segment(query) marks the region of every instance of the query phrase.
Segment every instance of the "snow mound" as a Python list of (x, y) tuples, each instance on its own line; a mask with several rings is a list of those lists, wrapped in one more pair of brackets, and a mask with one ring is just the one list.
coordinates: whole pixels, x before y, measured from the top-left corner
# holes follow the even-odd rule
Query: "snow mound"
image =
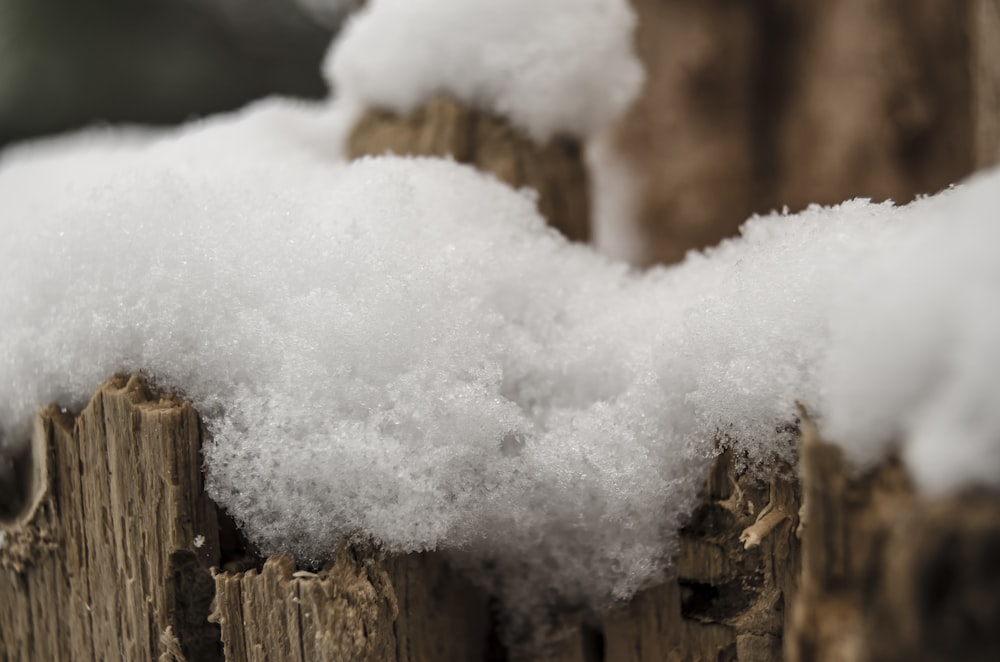
[(385, 157), (344, 164), (329, 150), (330, 116), (311, 107), (268, 101), (240, 114), (153, 137), (93, 136), (11, 152), (0, 160), (0, 424), (7, 445), (24, 439), (33, 410), (54, 400), (77, 407), (112, 372), (142, 370), (193, 398), (212, 434), (205, 450), (209, 489), (265, 551), (288, 551), (305, 560), (323, 559), (341, 536), (373, 537), (391, 551), (447, 549), (492, 565), (512, 603), (528, 593), (567, 603), (599, 605), (629, 595), (658, 578), (720, 438), (727, 439), (756, 466), (790, 455), (796, 399), (813, 406), (824, 431), (862, 464), (880, 458), (896, 440), (922, 486), (939, 491), (974, 483), (1000, 485), (1000, 392), (990, 372), (1000, 358), (1000, 266), (993, 249), (1000, 241), (1000, 173), (993, 172), (947, 193), (903, 207), (863, 202), (749, 220), (740, 236), (671, 268), (641, 274), (564, 239), (545, 226), (530, 197), (450, 161)]
[(350, 20), (328, 55), (323, 69), (338, 99), (352, 99), (357, 105), (381, 107), (404, 115), (440, 93), (504, 116), (541, 142), (556, 134), (589, 135), (619, 117), (638, 94), (645, 76), (631, 44), (636, 18), (627, 0), (372, 0)]

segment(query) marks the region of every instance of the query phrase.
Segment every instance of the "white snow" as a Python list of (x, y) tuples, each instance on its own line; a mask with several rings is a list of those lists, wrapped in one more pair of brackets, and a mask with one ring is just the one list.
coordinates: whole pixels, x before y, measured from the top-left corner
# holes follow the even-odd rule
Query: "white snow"
[(199, 535), (194, 536), (193, 543), (194, 547), (199, 549), (205, 545), (206, 539), (204, 535)]
[(590, 135), (617, 118), (636, 97), (643, 82), (643, 69), (634, 53), (632, 38), (636, 20), (627, 0), (370, 0), (362, 10), (352, 16), (328, 55), (324, 70), (338, 98), (402, 113), (410, 111), (437, 94), (445, 93), (473, 105), (503, 115), (540, 141), (556, 134)]
[(96, 135), (9, 152), (0, 164), (0, 428), (9, 444), (24, 439), (33, 410), (53, 400), (76, 407), (112, 372), (142, 370), (193, 398), (212, 432), (206, 455), (210, 491), (266, 551), (290, 551), (305, 559), (321, 559), (342, 535), (373, 536), (390, 550), (459, 549), (470, 564), (489, 558), (503, 574), (506, 596), (544, 593), (564, 601), (596, 604), (629, 594), (657, 578), (720, 436), (729, 437), (761, 467), (787, 452), (794, 439), (775, 428), (794, 419), (796, 398), (812, 406), (826, 432), (862, 463), (878, 458), (897, 440), (921, 486), (942, 491), (971, 483), (1000, 484), (1000, 392), (991, 376), (1000, 354), (998, 311), (1000, 173), (992, 172), (950, 192), (900, 208), (861, 201), (748, 221), (741, 237), (670, 268), (638, 274), (546, 229), (530, 197), (452, 162), (378, 157), (344, 166), (325, 137), (335, 122), (319, 107), (269, 101), (234, 116), (143, 139)]

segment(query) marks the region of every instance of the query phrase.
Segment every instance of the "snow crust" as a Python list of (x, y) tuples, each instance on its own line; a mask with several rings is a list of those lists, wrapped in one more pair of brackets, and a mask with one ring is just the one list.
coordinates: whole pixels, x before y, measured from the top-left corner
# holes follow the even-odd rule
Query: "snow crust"
[(560, 133), (588, 136), (619, 117), (637, 95), (645, 78), (631, 41), (637, 20), (627, 0), (372, 0), (350, 19), (325, 60), (324, 71), (338, 99), (351, 99), (359, 105), (379, 107), (404, 114), (443, 92), (470, 104), (503, 115), (540, 141)]
[(764, 467), (789, 453), (797, 398), (811, 407), (825, 432), (862, 465), (880, 459), (897, 442), (919, 484), (932, 492), (1000, 482), (1000, 391), (993, 376), (1000, 359), (999, 171), (903, 208), (863, 201), (749, 220), (740, 236), (671, 268), (639, 274), (582, 246), (568, 244), (539, 219), (530, 196), (450, 161), (384, 157), (343, 164), (331, 137), (345, 122), (319, 107), (270, 100), (237, 114), (160, 135), (89, 134), (9, 151), (0, 158), (0, 432), (6, 445), (24, 442), (33, 411), (54, 400), (78, 408), (109, 374), (140, 370), (193, 398), (212, 434), (205, 451), (209, 489), (265, 551), (289, 551), (306, 560), (322, 560), (341, 536), (374, 537), (388, 550), (452, 549), (514, 603), (530, 595), (566, 604), (603, 605), (657, 579), (719, 440), (733, 444), (751, 465)]

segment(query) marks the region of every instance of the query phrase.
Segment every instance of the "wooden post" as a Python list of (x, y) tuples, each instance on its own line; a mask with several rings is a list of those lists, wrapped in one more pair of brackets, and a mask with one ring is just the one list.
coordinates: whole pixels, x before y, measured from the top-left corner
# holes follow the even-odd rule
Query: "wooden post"
[(972, 62), (975, 164), (977, 168), (986, 168), (1000, 163), (1000, 0), (974, 0), (973, 7), (970, 17), (970, 31), (972, 42)]
[(668, 577), (661, 585), (639, 594), (631, 602), (578, 630), (564, 641), (556, 657), (562, 662), (589, 662), (594, 659), (622, 662), (656, 662), (662, 660), (738, 660), (742, 662), (769, 662), (781, 658), (786, 610), (794, 595), (798, 576), (799, 544), (796, 533), (800, 494), (790, 471), (777, 471), (769, 481), (737, 468), (732, 452), (726, 450), (716, 459), (705, 484), (700, 505), (680, 534), (679, 549)]
[(643, 263), (680, 261), (689, 249), (711, 245), (732, 234), (756, 208), (754, 101), (756, 97), (755, 68), (759, 49), (754, 13), (756, 4), (723, 0), (632, 0), (639, 17), (636, 46), (648, 73), (643, 95), (616, 127), (616, 144), (628, 158), (640, 178), (637, 205), (637, 224), (643, 233)]
[(262, 562), (234, 547), (226, 521), (203, 491), (200, 418), (188, 402), (152, 392), (138, 376), (116, 378), (104, 385), (78, 417), (52, 406), (39, 413), (35, 424), (32, 465), (40, 478), (23, 511), (3, 523), (4, 542), (0, 552), (0, 661), (85, 659), (138, 661), (201, 660), (354, 660), (423, 662), (485, 659), (490, 616), (486, 597), (446, 570), (440, 559), (430, 554), (383, 558), (372, 549), (342, 545), (329, 565), (315, 573), (299, 570), (288, 557), (273, 557)]
[(196, 412), (185, 402), (152, 394), (138, 378), (117, 378), (104, 385), (77, 418), (54, 406), (38, 413), (32, 443), (34, 468), (39, 476), (24, 512), (4, 526), (5, 540), (0, 559), (0, 660), (96, 660), (217, 659), (221, 652), (217, 630), (204, 619), (213, 594), (209, 567), (219, 564), (219, 539), (215, 507), (202, 491), (200, 446), (201, 430)]
[(802, 576), (786, 638), (785, 659), (791, 662), (858, 662), (865, 661), (1000, 660), (1000, 574), (996, 567), (996, 554), (1000, 547), (1000, 492), (976, 490), (944, 498), (929, 499), (915, 493), (901, 464), (891, 459), (863, 475), (856, 475), (845, 463), (841, 449), (820, 440), (813, 424), (804, 420), (801, 465), (804, 498)]
[(539, 210), (549, 223), (569, 238), (578, 241), (588, 241), (590, 233), (588, 178), (580, 144), (571, 138), (555, 138), (541, 145), (532, 140), (503, 119), (466, 106), (446, 97), (439, 97), (403, 118), (378, 109), (370, 109), (362, 116), (349, 138), (348, 153), (351, 158), (388, 153), (403, 155), (449, 157), (494, 175), (499, 179), (516, 188), (528, 187), (537, 191)]

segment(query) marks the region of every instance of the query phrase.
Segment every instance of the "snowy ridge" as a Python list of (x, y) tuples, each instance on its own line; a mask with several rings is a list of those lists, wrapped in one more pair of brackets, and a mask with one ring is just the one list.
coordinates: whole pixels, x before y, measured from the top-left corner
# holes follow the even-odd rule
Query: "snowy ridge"
[(673, 267), (640, 274), (562, 238), (543, 224), (530, 198), (476, 172), (447, 161), (379, 157), (345, 165), (318, 148), (332, 120), (319, 108), (269, 101), (238, 114), (154, 137), (117, 139), (111, 134), (17, 150), (0, 159), (0, 426), (7, 444), (23, 440), (33, 411), (52, 401), (77, 406), (115, 371), (143, 370), (193, 399), (213, 433), (206, 454), (210, 490), (263, 548), (319, 560), (345, 535), (373, 536), (391, 550), (453, 549), (518, 570), (506, 588), (594, 604), (628, 596), (657, 577), (708, 466), (718, 434), (733, 440), (751, 463), (763, 465), (787, 453), (794, 438), (774, 431), (794, 418), (797, 398), (813, 407), (824, 431), (860, 463), (875, 461), (897, 440), (920, 486), (941, 491), (978, 483), (1000, 485), (1000, 394), (991, 371), (1000, 358), (998, 171), (905, 207), (863, 202), (749, 220), (741, 236)]

